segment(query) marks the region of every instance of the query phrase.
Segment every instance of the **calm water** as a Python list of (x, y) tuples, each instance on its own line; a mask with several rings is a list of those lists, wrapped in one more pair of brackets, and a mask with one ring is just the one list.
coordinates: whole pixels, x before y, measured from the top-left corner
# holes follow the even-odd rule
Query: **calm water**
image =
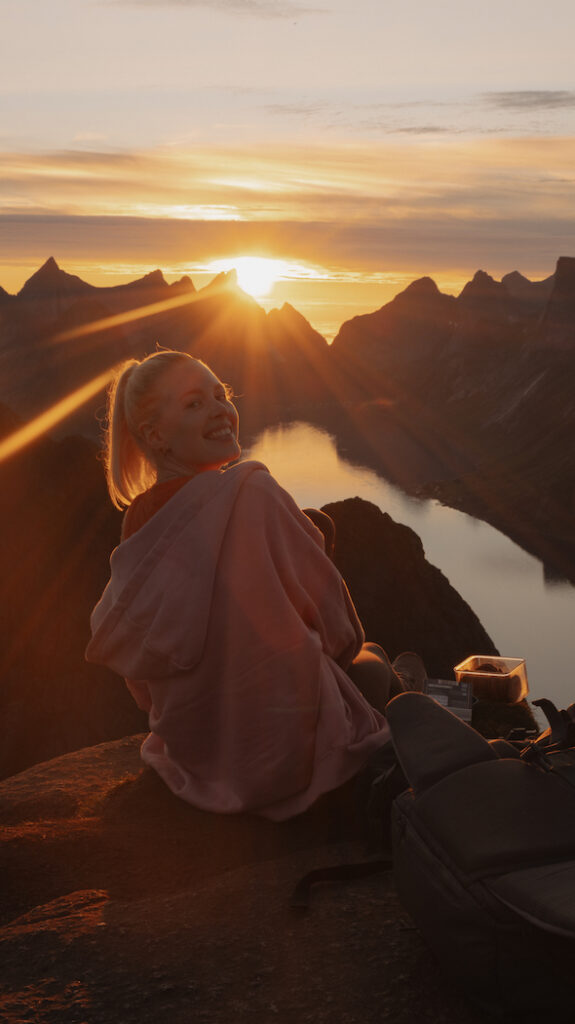
[(575, 588), (568, 584), (549, 584), (544, 581), (542, 565), (495, 529), (463, 513), (441, 506), (438, 502), (414, 500), (369, 469), (353, 466), (340, 459), (329, 434), (307, 424), (298, 423), (266, 430), (245, 455), (263, 462), (300, 505), (319, 507), (331, 501), (357, 496), (372, 502), (395, 519), (413, 528), (421, 538), (428, 560), (439, 568), (473, 609), (502, 654), (526, 659), (531, 700), (547, 695), (561, 707), (575, 702), (575, 684), (572, 668), (575, 664)]

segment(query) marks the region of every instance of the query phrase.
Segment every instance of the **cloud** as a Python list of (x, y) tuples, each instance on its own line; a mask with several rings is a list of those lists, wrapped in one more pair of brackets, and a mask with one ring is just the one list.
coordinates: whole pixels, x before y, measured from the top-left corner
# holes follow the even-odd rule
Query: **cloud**
[(376, 143), (287, 145), (269, 143), (266, 147), (165, 147), (143, 152), (61, 152), (6, 155), (0, 186), (0, 264), (25, 259), (37, 265), (48, 255), (73, 263), (176, 265), (259, 251), (285, 259), (356, 271), (432, 273), (456, 268), (501, 267), (503, 272), (526, 265), (525, 254), (545, 273), (559, 254), (572, 254), (575, 241), (575, 151), (570, 139), (495, 139), (475, 140), (406, 136)]
[(537, 110), (544, 110), (575, 107), (575, 91), (559, 90), (520, 90), (517, 91), (487, 92), (482, 94), (482, 99), (490, 105), (505, 110), (524, 111), (529, 112)]
[(187, 221), (126, 217), (0, 216), (0, 228), (10, 256), (0, 262), (39, 265), (52, 253), (61, 264), (88, 263), (101, 265), (122, 263), (166, 267), (176, 264), (190, 269), (222, 256), (262, 252), (268, 255), (330, 268), (335, 276), (343, 272), (435, 274), (456, 269), (472, 274), (480, 265), (496, 275), (528, 264), (539, 267), (542, 274), (551, 273), (558, 256), (572, 251), (575, 222), (559, 217), (522, 216), (507, 220), (496, 216), (474, 220), (425, 214), (404, 219), (382, 214), (377, 223), (326, 221), (303, 222), (275, 221), (261, 222)]
[(447, 126), (435, 125), (414, 125), (412, 126), (397, 127), (390, 130), (398, 134), (418, 135), (439, 134), (457, 134), (460, 130), (455, 128), (451, 128)]
[(326, 8), (304, 7), (289, 0), (111, 0), (114, 4), (122, 6), (153, 7), (170, 7), (205, 8), (235, 15), (242, 15), (268, 19), (293, 19), (302, 16), (313, 14), (327, 14)]
[(308, 118), (329, 113), (332, 108), (330, 104), (320, 101), (304, 101), (296, 102), (279, 102), (266, 104), (263, 108), (266, 112), (274, 116), (276, 115), (300, 118)]

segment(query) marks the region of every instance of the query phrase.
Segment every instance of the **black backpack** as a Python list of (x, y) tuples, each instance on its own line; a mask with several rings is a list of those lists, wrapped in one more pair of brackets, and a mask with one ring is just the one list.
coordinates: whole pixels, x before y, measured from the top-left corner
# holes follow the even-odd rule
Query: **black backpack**
[(575, 989), (572, 982), (575, 963), (575, 705), (560, 713), (548, 702), (539, 702), (551, 721), (551, 727), (535, 741), (525, 745), (499, 740), (489, 742), (424, 693), (403, 693), (388, 705), (387, 714), (396, 755), (409, 787), (394, 798), (392, 810), (393, 873), (399, 897), (446, 971), (482, 1009), (499, 1016), (509, 1013), (575, 1021)]

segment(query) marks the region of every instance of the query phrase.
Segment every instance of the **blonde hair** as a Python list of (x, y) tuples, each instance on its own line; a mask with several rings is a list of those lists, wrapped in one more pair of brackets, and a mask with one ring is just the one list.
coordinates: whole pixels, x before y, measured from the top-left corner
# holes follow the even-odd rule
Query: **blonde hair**
[(136, 496), (146, 490), (156, 482), (157, 471), (153, 457), (141, 433), (141, 427), (144, 421), (154, 417), (157, 399), (156, 386), (161, 376), (172, 366), (185, 360), (201, 363), (186, 353), (172, 350), (161, 350), (140, 361), (133, 359), (126, 361), (119, 369), (109, 389), (108, 398), (104, 456), (108, 489), (113, 503), (118, 509), (130, 505)]

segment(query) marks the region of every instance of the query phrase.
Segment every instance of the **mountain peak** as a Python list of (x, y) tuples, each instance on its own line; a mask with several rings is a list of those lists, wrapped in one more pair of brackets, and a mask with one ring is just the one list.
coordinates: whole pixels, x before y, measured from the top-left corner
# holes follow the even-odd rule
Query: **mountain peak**
[(189, 275), (183, 275), (180, 279), (172, 283), (170, 287), (173, 291), (180, 292), (186, 292), (195, 293), (196, 291), (195, 285)]
[(167, 286), (167, 282), (166, 282), (162, 272), (160, 269), (156, 269), (143, 276), (143, 277), (133, 282), (131, 286), (142, 287), (146, 288), (151, 287)]
[(558, 258), (555, 275), (555, 280), (556, 290), (563, 294), (569, 293), (571, 296), (575, 291), (575, 258), (562, 256)]
[(432, 278), (426, 276), (412, 282), (389, 303), (382, 308), (400, 312), (403, 315), (422, 317), (441, 318), (449, 314), (450, 307), (454, 301), (453, 297), (442, 293)]
[(528, 303), (532, 306), (542, 306), (549, 297), (551, 293), (555, 279), (554, 275), (543, 280), (534, 282), (519, 272), (515, 271), (504, 275), (501, 282), (507, 292), (513, 299), (518, 300), (524, 303)]
[(18, 294), (21, 297), (45, 297), (56, 291), (69, 293), (84, 293), (92, 290), (92, 287), (77, 276), (69, 274), (61, 269), (53, 257), (49, 257), (41, 267), (27, 280)]
[(493, 277), (479, 268), (474, 275), (472, 281), (465, 286), (470, 289), (472, 288), (478, 293), (481, 288), (482, 293), (486, 291), (494, 292), (495, 290), (499, 291), (501, 287), (501, 283), (496, 281)]
[(412, 282), (408, 285), (402, 294), (410, 294), (411, 296), (428, 297), (439, 294), (439, 290), (434, 280), (428, 276), (425, 276)]
[(516, 270), (508, 273), (502, 278), (502, 283), (507, 284), (505, 283), (513, 284), (526, 282), (531, 283), (527, 277)]
[(500, 282), (498, 282), (483, 270), (478, 270), (471, 281), (466, 284), (458, 297), (458, 301), (469, 302), (479, 302), (505, 298), (507, 293), (504, 285)]
[(202, 290), (204, 291), (228, 288), (237, 288), (237, 272), (235, 268), (233, 268), (228, 271), (222, 271), (215, 276)]

